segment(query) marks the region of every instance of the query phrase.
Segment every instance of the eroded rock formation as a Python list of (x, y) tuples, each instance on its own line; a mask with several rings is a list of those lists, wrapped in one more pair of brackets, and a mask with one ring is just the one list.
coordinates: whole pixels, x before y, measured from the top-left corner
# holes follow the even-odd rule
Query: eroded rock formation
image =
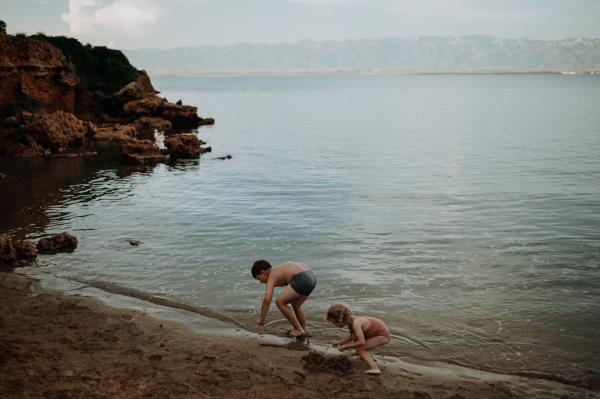
[(76, 92), (79, 84), (79, 78), (73, 73), (66, 70), (67, 61), (61, 51), (48, 44), (33, 40), (20, 38), (8, 35), (0, 35), (0, 107), (12, 102), (17, 102), (26, 96), (41, 101), (45, 108), (46, 112), (54, 112), (59, 110), (74, 113)]
[(204, 152), (204, 149), (200, 147), (204, 142), (200, 140), (194, 135), (184, 135), (171, 137), (164, 140), (164, 144), (173, 159), (180, 158), (190, 158), (197, 157)]
[(139, 140), (125, 136), (120, 136), (118, 140), (119, 148), (129, 163), (141, 165), (149, 163), (165, 162), (169, 158), (160, 152), (160, 150), (151, 140)]
[(20, 133), (27, 136), (28, 135), (41, 145), (47, 148), (55, 149), (73, 146), (76, 144), (81, 144), (83, 139), (86, 135), (90, 136), (94, 134), (95, 128), (91, 122), (83, 121), (76, 118), (73, 114), (61, 111), (50, 114), (35, 115), (29, 124), (21, 126)]
[(40, 251), (49, 251), (66, 248), (76, 248), (78, 244), (78, 240), (66, 232), (62, 232), (64, 233), (57, 234), (50, 237), (41, 239), (37, 244), (37, 249)]
[(31, 258), (37, 256), (37, 252), (34, 247), (33, 243), (29, 241), (14, 241), (10, 235), (4, 234), (0, 234), (0, 264), (11, 261), (17, 261), (19, 257)]

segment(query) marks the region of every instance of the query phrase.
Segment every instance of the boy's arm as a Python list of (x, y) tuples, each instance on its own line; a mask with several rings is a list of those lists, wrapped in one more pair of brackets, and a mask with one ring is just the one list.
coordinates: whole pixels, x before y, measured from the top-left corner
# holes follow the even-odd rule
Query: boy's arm
[(274, 290), (274, 283), (269, 280), (266, 284), (266, 290), (264, 299), (261, 306), (261, 314), (259, 319), (256, 324), (260, 327), (264, 326), (264, 322), (271, 303)]

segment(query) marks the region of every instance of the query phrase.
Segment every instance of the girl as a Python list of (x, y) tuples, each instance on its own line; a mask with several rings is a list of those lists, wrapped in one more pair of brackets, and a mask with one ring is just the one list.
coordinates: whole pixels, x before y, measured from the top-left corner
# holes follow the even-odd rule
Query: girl
[[(381, 374), (381, 372), (367, 351), (389, 343), (391, 338), (388, 329), (382, 321), (376, 318), (368, 316), (354, 316), (351, 310), (346, 306), (342, 304), (334, 304), (329, 308), (325, 320), (332, 323), (337, 327), (342, 328), (347, 324), (350, 334), (341, 340), (335, 342), (331, 345), (342, 352), (347, 349), (354, 348), (357, 354), (369, 365), (370, 369), (364, 372), (366, 374)], [(353, 339), (354, 343), (345, 345), (345, 344)]]

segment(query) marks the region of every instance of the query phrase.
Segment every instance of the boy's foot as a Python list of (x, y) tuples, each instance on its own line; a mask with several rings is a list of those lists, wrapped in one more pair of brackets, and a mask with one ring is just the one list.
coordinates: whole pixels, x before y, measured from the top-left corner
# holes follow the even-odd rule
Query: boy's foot
[(363, 372), (365, 374), (375, 375), (379, 375), (381, 374), (381, 370), (377, 369), (371, 369)]
[(288, 334), (289, 337), (299, 337), (305, 335), (305, 332), (300, 330), (294, 329), (292, 329)]

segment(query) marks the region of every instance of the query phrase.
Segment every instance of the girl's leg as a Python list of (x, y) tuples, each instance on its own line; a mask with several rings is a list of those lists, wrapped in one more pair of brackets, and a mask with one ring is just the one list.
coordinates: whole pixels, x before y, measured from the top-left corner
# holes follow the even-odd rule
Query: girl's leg
[(373, 360), (371, 356), (367, 351), (375, 348), (389, 343), (388, 337), (378, 336), (367, 339), (364, 346), (359, 348), (355, 348), (356, 353), (367, 363), (370, 369), (363, 373), (370, 374), (380, 374), (381, 372)]

